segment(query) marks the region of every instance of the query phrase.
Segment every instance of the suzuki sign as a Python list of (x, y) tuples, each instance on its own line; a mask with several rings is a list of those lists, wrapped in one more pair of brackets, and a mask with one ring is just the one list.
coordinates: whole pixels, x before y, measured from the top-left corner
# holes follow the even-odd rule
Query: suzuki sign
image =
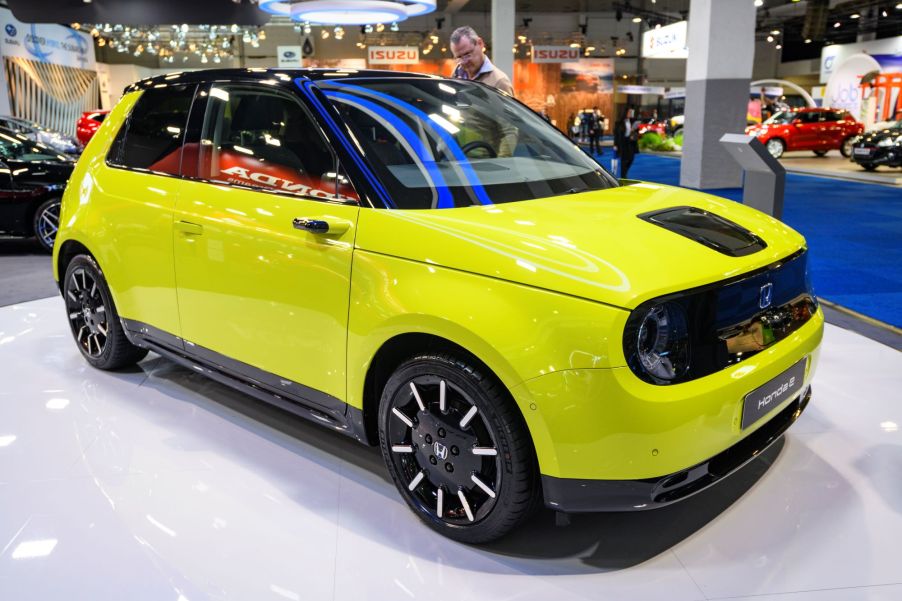
[(688, 49), (687, 45), (688, 33), (688, 21), (681, 21), (676, 23), (644, 32), (642, 38), (642, 56), (646, 58), (688, 58)]
[(419, 61), (419, 48), (416, 46), (411, 47), (407, 46), (372, 46), (368, 48), (368, 62), (370, 65), (377, 64), (417, 64)]
[(580, 49), (567, 46), (532, 46), (532, 53), (531, 55), (533, 63), (562, 63), (579, 61), (580, 57)]

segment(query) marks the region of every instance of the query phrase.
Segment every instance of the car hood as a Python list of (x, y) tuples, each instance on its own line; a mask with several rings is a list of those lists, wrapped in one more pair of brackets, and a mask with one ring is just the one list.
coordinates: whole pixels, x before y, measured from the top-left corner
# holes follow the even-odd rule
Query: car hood
[[(804, 238), (783, 223), (764, 214), (732, 201), (676, 187), (638, 183), (611, 189), (514, 203), (439, 210), (393, 210), (369, 209), (361, 211), (356, 246), (360, 249), (483, 275), (631, 309), (651, 298), (734, 277), (778, 261), (805, 246)], [(640, 215), (677, 207), (695, 207), (727, 219), (754, 233), (765, 242), (766, 248), (745, 256), (730, 256), (690, 238), (643, 219)]]
[(887, 129), (879, 130), (865, 133), (861, 136), (860, 141), (867, 143), (875, 144), (886, 138), (891, 138), (895, 139), (897, 137), (902, 136), (902, 128), (889, 128)]

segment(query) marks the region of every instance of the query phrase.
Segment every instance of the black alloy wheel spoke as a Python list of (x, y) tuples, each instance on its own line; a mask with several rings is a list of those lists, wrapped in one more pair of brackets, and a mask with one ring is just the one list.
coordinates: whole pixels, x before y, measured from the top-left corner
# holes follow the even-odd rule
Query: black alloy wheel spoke
[(449, 524), (466, 526), (484, 519), (494, 507), (501, 484), (500, 458), (492, 432), (475, 405), (466, 393), (445, 379), (435, 376), (417, 376), (395, 394), (387, 426), (391, 459), (414, 504), (433, 518)]
[(65, 297), (67, 313), (77, 342), (85, 354), (92, 357), (100, 357), (105, 349), (109, 332), (106, 309), (102, 295), (95, 279), (83, 268), (73, 272), (67, 283)]

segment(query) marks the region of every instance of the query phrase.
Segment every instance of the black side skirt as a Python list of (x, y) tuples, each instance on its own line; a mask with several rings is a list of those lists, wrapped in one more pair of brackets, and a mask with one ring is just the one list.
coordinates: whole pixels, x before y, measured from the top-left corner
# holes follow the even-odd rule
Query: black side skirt
[(686, 498), (711, 486), (738, 470), (776, 442), (801, 414), (810, 400), (811, 390), (809, 385), (796, 399), (757, 430), (734, 445), (702, 463), (676, 473), (655, 478), (636, 480), (588, 480), (560, 478), (542, 475), (542, 481), (545, 503), (549, 508), (569, 513), (609, 511), (634, 511), (658, 508)]
[(142, 322), (121, 318), (122, 325), (129, 340), (137, 346), (146, 348), (207, 377), (292, 413), (352, 437), (365, 444), (373, 444), (366, 435), (362, 411), (326, 393), (286, 379), (194, 344)]

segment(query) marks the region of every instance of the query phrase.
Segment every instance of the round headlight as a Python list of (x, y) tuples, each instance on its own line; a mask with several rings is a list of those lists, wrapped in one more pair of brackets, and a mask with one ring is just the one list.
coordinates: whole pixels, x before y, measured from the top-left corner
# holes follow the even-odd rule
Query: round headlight
[(642, 370), (654, 379), (666, 381), (672, 381), (685, 373), (689, 366), (690, 350), (686, 313), (680, 305), (669, 301), (649, 308), (641, 319), (636, 335), (636, 354)]

